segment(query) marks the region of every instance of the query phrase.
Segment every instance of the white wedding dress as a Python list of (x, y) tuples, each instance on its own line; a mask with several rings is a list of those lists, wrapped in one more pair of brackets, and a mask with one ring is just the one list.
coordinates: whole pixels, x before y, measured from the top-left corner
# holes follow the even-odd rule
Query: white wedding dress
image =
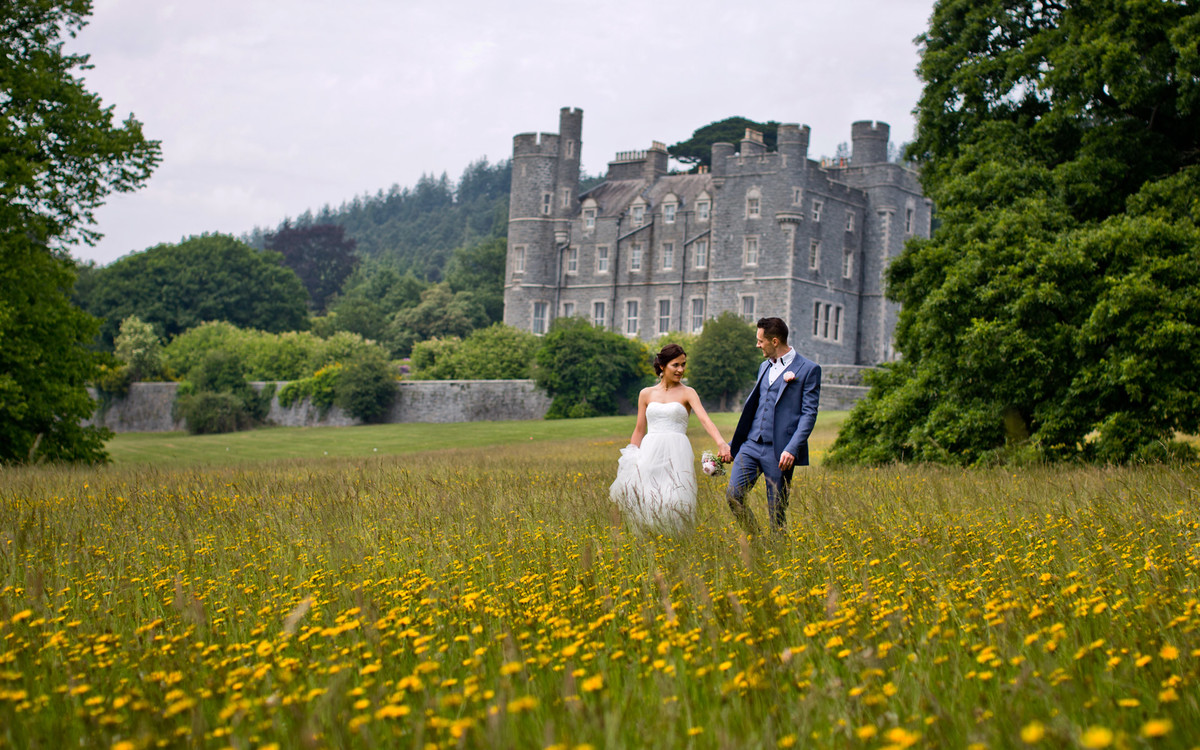
[(697, 487), (695, 475), (693, 450), (686, 434), (689, 412), (684, 403), (651, 403), (646, 408), (647, 431), (639, 447), (630, 445), (621, 450), (616, 479), (610, 488), (610, 497), (627, 515), (632, 522), (643, 527), (665, 530), (679, 530), (690, 525), (695, 517)]

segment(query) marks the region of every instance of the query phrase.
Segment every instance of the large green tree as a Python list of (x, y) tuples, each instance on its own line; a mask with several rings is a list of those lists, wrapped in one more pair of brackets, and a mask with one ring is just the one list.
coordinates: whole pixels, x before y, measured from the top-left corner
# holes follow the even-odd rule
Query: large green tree
[(690, 138), (668, 146), (668, 152), (673, 159), (698, 166), (711, 166), (711, 148), (714, 143), (722, 142), (738, 144), (744, 136), (746, 129), (757, 130), (763, 134), (764, 143), (768, 149), (774, 150), (776, 145), (778, 122), (772, 121), (761, 123), (739, 116), (735, 116), (711, 123), (695, 130)]
[(731, 407), (730, 398), (753, 385), (762, 357), (756, 346), (756, 327), (735, 313), (728, 311), (706, 322), (688, 357), (688, 384), (694, 388), (702, 400), (723, 411)]
[(578, 418), (617, 414), (621, 398), (636, 400), (638, 387), (651, 381), (650, 353), (640, 342), (596, 326), (582, 317), (556, 318), (535, 356), (534, 380), (553, 400), (545, 418)]
[(95, 242), (93, 212), (110, 193), (133, 191), (147, 179), (161, 156), (158, 142), (145, 140), (139, 123), (131, 117), (118, 127), (113, 121), (113, 110), (85, 88), (80, 72), (87, 68), (87, 56), (64, 52), (64, 40), (83, 27), (92, 4), (83, 0), (23, 0), (0, 3), (0, 463), (41, 459), (103, 461), (105, 431), (78, 426), (95, 408), (85, 386), (98, 373), (98, 356), (86, 349), (96, 330), (96, 321), (70, 304), (75, 268), (67, 253), (77, 244)]
[(831, 454), (834, 461), (925, 460), (970, 463), (1023, 456), (1119, 462), (1179, 452), (1174, 434), (1200, 430), (1200, 47), (1200, 8), (1193, 3), (1090, 0), (1086, 3), (997, 0), (940, 0), (923, 37), (919, 73), (926, 85), (919, 104), (917, 137), (908, 154), (920, 160), (925, 191), (939, 206), (940, 225), (929, 240), (912, 240), (888, 272), (889, 296), (903, 305), (896, 336), (904, 360), (872, 378), (872, 393), (851, 415)]
[(123, 258), (93, 273), (87, 297), (81, 301), (89, 312), (106, 320), (100, 332), (105, 343), (110, 346), (120, 321), (133, 314), (157, 327), (169, 339), (206, 321), (223, 320), (239, 326), (274, 332), (302, 329), (306, 326), (306, 290), (294, 272), (282, 265), (279, 253), (257, 250), (227, 235), (205, 235), (190, 238), (177, 245), (164, 244)]

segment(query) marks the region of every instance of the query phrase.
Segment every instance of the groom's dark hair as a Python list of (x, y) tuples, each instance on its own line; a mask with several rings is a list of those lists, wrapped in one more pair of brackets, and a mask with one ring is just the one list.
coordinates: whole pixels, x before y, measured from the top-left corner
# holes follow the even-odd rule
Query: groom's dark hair
[(763, 334), (766, 339), (777, 338), (783, 343), (787, 343), (788, 333), (788, 326), (783, 320), (777, 317), (765, 317), (759, 319), (756, 324), (759, 329), (763, 330)]

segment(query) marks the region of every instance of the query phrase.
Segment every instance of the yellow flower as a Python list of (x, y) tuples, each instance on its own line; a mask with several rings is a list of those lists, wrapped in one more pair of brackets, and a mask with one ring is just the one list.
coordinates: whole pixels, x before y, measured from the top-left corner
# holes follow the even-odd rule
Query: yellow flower
[(593, 692), (602, 689), (603, 685), (603, 676), (598, 674), (584, 680), (581, 687), (584, 692)]
[(703, 733), (703, 727), (690, 727), (688, 730), (688, 736), (695, 736)]
[(865, 725), (857, 728), (855, 731), (855, 735), (862, 740), (866, 740), (874, 737), (877, 733), (877, 727), (870, 725)]
[(390, 704), (382, 707), (376, 711), (375, 718), (379, 719), (392, 718), (399, 718), (407, 715), (412, 711), (407, 705), (396, 705)]
[(777, 744), (779, 748), (790, 748), (796, 745), (796, 737), (790, 734), (780, 738)]
[(132, 742), (127, 740), (123, 740), (113, 744), (111, 750), (135, 750), (136, 745)]
[(1177, 648), (1169, 644), (1164, 644), (1159, 653), (1160, 657), (1165, 660), (1173, 660), (1179, 657), (1179, 652)]
[(1158, 699), (1160, 703), (1166, 703), (1173, 702), (1178, 700), (1178, 694), (1172, 686), (1158, 693)]
[(1136, 699), (1128, 698), (1124, 699), (1120, 699), (1117, 701), (1118, 705), (1122, 707), (1129, 708), (1136, 707), (1140, 705), (1140, 701)]
[(1173, 726), (1169, 720), (1163, 719), (1153, 719), (1146, 722), (1141, 729), (1141, 736), (1148, 738), (1155, 738), (1164, 736), (1172, 730)]
[(1097, 726), (1093, 726), (1084, 731), (1080, 738), (1080, 742), (1081, 746), (1090, 750), (1097, 750), (1101, 748), (1105, 748), (1112, 744), (1114, 735), (1112, 731), (1106, 728)]
[(1021, 740), (1027, 744), (1033, 744), (1043, 739), (1045, 735), (1045, 726), (1040, 722), (1035, 720), (1021, 729), (1020, 734)]

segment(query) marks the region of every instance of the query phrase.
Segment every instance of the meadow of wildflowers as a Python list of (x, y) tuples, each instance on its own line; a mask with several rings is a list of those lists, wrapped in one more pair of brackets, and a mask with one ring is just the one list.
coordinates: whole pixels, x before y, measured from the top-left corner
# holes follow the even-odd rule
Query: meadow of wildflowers
[(574, 441), (405, 456), (277, 462), (214, 468), (9, 469), (0, 474), (0, 748), (280, 747), (849, 747), (1191, 747), (1200, 744), (1200, 508), (1200, 468), (954, 470), (920, 467), (797, 472), (789, 533), (782, 538), (748, 539), (733, 525), (722, 498), (723, 479), (701, 477), (701, 512), (694, 532), (663, 537), (626, 528), (606, 499), (620, 444)]

